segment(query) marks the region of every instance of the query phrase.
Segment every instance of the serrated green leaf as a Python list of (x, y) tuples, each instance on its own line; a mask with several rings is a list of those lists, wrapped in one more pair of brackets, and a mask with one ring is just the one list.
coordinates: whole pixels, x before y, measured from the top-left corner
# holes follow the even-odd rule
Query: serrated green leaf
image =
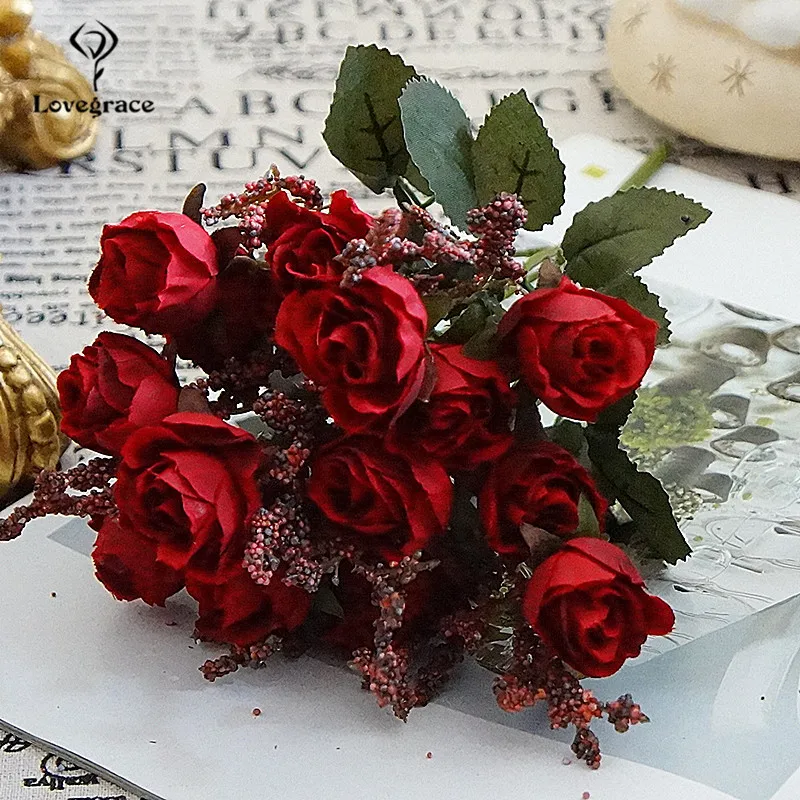
[(334, 96), (326, 122), (323, 136), (332, 155), (336, 158), (373, 191), (379, 193), (394, 184), (398, 177), (404, 176), (421, 191), (428, 192), (428, 187), (411, 161), (404, 139), (398, 100), (406, 83), (418, 74), (414, 68), (406, 65), (400, 57), (374, 45), (348, 47), (337, 78)]
[(661, 254), (678, 238), (698, 227), (709, 218), (710, 212), (698, 203), (677, 194), (654, 188), (635, 188), (611, 196), (590, 204), (576, 215), (563, 240), (562, 249), (567, 260), (567, 275), (582, 285), (613, 294), (616, 283), (622, 283)]
[(473, 137), (469, 119), (457, 99), (444, 87), (427, 79), (414, 79), (407, 84), (399, 101), (406, 144), (412, 160), (425, 178), (437, 200), (455, 225), (466, 229), (466, 212), (478, 205), (472, 162)]
[(527, 230), (537, 231), (553, 221), (564, 203), (565, 168), (535, 108), (523, 90), (506, 97), (492, 109), (479, 132), (472, 150), (472, 158), (478, 202), (485, 205), (497, 194), (503, 192), (515, 193), (528, 211)]
[(675, 520), (668, 496), (658, 480), (648, 473), (639, 471), (624, 451), (620, 449), (618, 439), (613, 435), (589, 426), (586, 431), (590, 459), (601, 481), (612, 490), (618, 500), (635, 524), (638, 532), (656, 556), (671, 564), (686, 558), (691, 552)]
[(612, 405), (602, 411), (593, 425), (593, 430), (614, 436), (618, 438), (622, 429), (625, 425), (634, 407), (637, 395), (637, 391), (633, 391)]
[(671, 333), (666, 310), (661, 305), (658, 297), (655, 293), (651, 292), (638, 276), (631, 276), (630, 278), (617, 285), (613, 293), (617, 297), (624, 300), (643, 314), (658, 323), (659, 329), (657, 336), (657, 344), (662, 345), (668, 343)]

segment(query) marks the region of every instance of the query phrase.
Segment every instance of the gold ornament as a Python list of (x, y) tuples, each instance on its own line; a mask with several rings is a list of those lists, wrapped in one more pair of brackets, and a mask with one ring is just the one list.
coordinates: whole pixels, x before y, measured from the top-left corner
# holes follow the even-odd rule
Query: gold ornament
[[(33, 9), (31, 0), (0, 0), (0, 160), (17, 167), (41, 169), (85, 155), (95, 143), (98, 125), (97, 118), (88, 113), (78, 111), (75, 106), (78, 100), (90, 105), (95, 96), (90, 84), (67, 59), (62, 49), (29, 28)], [(47, 109), (52, 101), (59, 101), (62, 111), (37, 113), (34, 108)]]
[(62, 453), (64, 441), (59, 433), (60, 413), (55, 372), (30, 348), (3, 318), (0, 312), (0, 498), (6, 502), (28, 489), (38, 469), (51, 469), (56, 466)]

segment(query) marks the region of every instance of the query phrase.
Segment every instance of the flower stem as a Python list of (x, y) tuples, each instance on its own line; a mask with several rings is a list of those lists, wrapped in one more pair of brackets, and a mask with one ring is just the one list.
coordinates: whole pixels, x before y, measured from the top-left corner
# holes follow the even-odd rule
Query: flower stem
[(623, 192), (632, 188), (640, 188), (646, 184), (660, 169), (664, 164), (669, 156), (671, 151), (671, 145), (667, 142), (663, 140), (654, 150), (650, 152), (642, 163), (619, 187), (618, 192)]

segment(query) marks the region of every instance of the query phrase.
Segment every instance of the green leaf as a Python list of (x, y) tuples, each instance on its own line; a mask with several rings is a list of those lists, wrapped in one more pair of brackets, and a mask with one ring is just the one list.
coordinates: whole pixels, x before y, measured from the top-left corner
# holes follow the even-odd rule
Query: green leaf
[(406, 83), (417, 74), (414, 68), (406, 65), (400, 57), (374, 45), (348, 47), (340, 68), (332, 104), (326, 122), (323, 136), (332, 154), (372, 191), (379, 193), (394, 184), (398, 177), (403, 176), (423, 192), (428, 192), (428, 187), (411, 161), (404, 139), (398, 99)]
[(531, 392), (522, 385), (518, 390), (518, 400), (514, 424), (514, 435), (517, 443), (526, 444), (541, 441), (545, 434), (537, 400)]
[(559, 419), (553, 426), (547, 429), (548, 436), (551, 441), (564, 448), (574, 456), (579, 459), (584, 455), (586, 447), (586, 441), (584, 431), (584, 426), (579, 423), (568, 420)]
[(486, 322), (484, 328), (468, 340), (463, 346), (463, 352), (467, 357), (484, 361), (491, 361), (495, 360), (498, 350), (498, 342), (496, 336), (498, 324), (493, 318), (489, 318)]
[[(701, 205), (680, 195), (654, 188), (632, 188), (591, 204), (576, 215), (563, 240), (562, 249), (567, 260), (566, 274), (581, 285), (624, 299), (661, 324), (666, 325), (666, 317), (656, 298), (634, 274), (664, 252), (675, 240), (704, 223), (711, 213)], [(661, 338), (668, 335), (668, 327)]]
[(312, 610), (319, 613), (324, 614), (340, 619), (344, 619), (345, 615), (341, 604), (337, 598), (333, 590), (327, 585), (322, 585), (313, 595)]
[(622, 429), (626, 424), (635, 404), (637, 392), (633, 391), (614, 404), (603, 410), (592, 427), (596, 431), (611, 435), (618, 438)]
[(661, 306), (658, 296), (649, 290), (638, 276), (633, 276), (618, 285), (613, 293), (617, 297), (624, 300), (643, 314), (659, 324), (659, 330), (657, 336), (657, 344), (662, 345), (668, 343), (671, 333), (666, 310)]
[(590, 500), (582, 493), (579, 500), (578, 507), (579, 520), (577, 528), (574, 535), (577, 537), (584, 537), (601, 538), (602, 535), (599, 522), (593, 506)]
[(515, 193), (528, 211), (526, 229), (536, 231), (553, 221), (564, 203), (565, 168), (534, 106), (523, 91), (506, 97), (492, 109), (479, 132), (472, 150), (474, 172), (479, 204), (487, 204), (500, 192)]
[(469, 304), (451, 323), (450, 327), (439, 337), (439, 341), (451, 344), (463, 344), (482, 331), (490, 317), (491, 313), (481, 301), (477, 300)]
[(472, 162), (473, 138), (469, 119), (460, 104), (447, 89), (435, 82), (423, 79), (409, 81), (399, 101), (406, 144), (412, 160), (426, 179), (437, 200), (455, 225), (466, 229), (466, 213), (478, 205)]
[(427, 333), (429, 334), (433, 331), (437, 324), (445, 318), (452, 308), (454, 303), (453, 299), (446, 294), (442, 293), (434, 293), (436, 294), (425, 295), (422, 299), (427, 311), (428, 319)]
[(586, 431), (590, 458), (599, 477), (611, 490), (635, 524), (638, 532), (656, 556), (671, 564), (686, 558), (691, 552), (675, 520), (668, 496), (658, 480), (650, 474), (639, 471), (619, 445), (617, 437), (594, 426), (589, 426)]

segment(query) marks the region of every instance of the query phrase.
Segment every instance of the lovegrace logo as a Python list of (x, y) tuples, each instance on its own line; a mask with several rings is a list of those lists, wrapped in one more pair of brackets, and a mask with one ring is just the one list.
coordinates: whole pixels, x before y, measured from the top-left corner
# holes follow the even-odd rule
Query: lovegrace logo
[(93, 91), (98, 92), (98, 81), (106, 69), (100, 65), (116, 48), (119, 42), (119, 38), (113, 30), (99, 20), (95, 20), (94, 27), (88, 23), (82, 24), (71, 36), (70, 43), (75, 50), (87, 59), (93, 62)]
[[(121, 113), (152, 113), (155, 109), (154, 101), (147, 99), (102, 99), (95, 97), (90, 101), (82, 99), (70, 99), (34, 94), (33, 112), (40, 114), (54, 114), (87, 113), (95, 117), (112, 112)], [(118, 35), (108, 25), (98, 20), (86, 22), (79, 26), (70, 37), (69, 42), (76, 51), (92, 63), (93, 71), (93, 88), (97, 93), (99, 80), (105, 73), (104, 61), (115, 51), (120, 41)]]

